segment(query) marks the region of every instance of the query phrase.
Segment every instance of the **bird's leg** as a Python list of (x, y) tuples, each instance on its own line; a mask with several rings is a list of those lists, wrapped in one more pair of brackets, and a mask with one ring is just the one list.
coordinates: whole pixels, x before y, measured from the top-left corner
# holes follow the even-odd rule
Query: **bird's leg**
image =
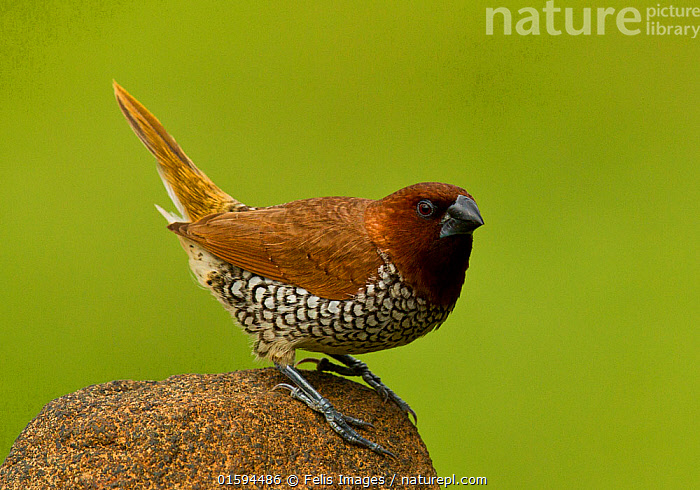
[(291, 380), (294, 386), (285, 383), (275, 386), (289, 389), (292, 397), (303, 402), (313, 410), (323, 414), (329, 424), (342, 438), (351, 443), (368, 448), (380, 454), (396, 457), (395, 455), (378, 444), (359, 435), (351, 426), (360, 427), (371, 427), (372, 425), (359, 419), (342, 414), (325, 398), (291, 365), (285, 366), (275, 363), (276, 368)]
[(317, 361), (314, 359), (305, 359), (297, 363), (313, 361), (317, 363), (317, 370), (321, 371), (332, 372), (345, 376), (360, 376), (366, 383), (377, 391), (384, 400), (390, 399), (396, 403), (403, 411), (409, 414), (413, 417), (415, 423), (417, 423), (417, 416), (411, 407), (394, 392), (383, 383), (379, 377), (370, 371), (365, 363), (349, 355), (344, 355), (330, 354), (330, 356), (343, 364), (341, 365), (331, 362), (328, 358), (323, 358)]

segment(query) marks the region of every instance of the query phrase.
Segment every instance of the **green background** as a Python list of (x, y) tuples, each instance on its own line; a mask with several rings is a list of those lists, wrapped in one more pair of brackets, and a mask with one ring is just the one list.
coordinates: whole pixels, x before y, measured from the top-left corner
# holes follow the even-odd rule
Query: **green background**
[[(485, 36), (485, 7), (509, 6), (516, 20), (520, 6), (544, 7), (544, 2), (306, 2), (302, 3), (194, 1), (54, 1), (0, 3), (0, 153), (1, 225), (0, 458), (4, 458), (17, 435), (48, 401), (91, 384), (118, 379), (159, 379), (186, 372), (224, 372), (255, 367), (247, 341), (217, 302), (193, 283), (181, 248), (152, 204), (170, 205), (151, 158), (128, 127), (113, 98), (111, 82), (114, 78), (157, 115), (194, 161), (224, 189), (245, 203), (262, 206), (322, 195), (347, 195), (378, 198), (417, 181), (445, 181), (467, 188), (477, 199), (487, 224), (476, 232), (471, 265), (459, 304), (440, 330), (404, 348), (361, 356), (419, 415), (419, 428), (440, 475), (485, 476), (495, 488), (690, 487), (699, 485), (698, 308), (698, 163), (700, 155), (700, 39), (622, 35), (609, 24), (606, 36)], [(556, 5), (581, 8), (602, 6), (570, 0)], [(645, 8), (648, 4), (611, 2), (604, 6)]]

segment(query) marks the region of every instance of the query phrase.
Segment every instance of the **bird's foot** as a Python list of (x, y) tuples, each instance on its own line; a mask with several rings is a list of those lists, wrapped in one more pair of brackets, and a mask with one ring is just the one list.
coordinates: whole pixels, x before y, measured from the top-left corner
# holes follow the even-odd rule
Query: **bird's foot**
[(374, 452), (396, 458), (393, 453), (385, 449), (380, 445), (365, 438), (358, 434), (352, 426), (359, 428), (373, 427), (371, 424), (360, 419), (344, 415), (334, 408), (332, 404), (308, 383), (294, 367), (276, 364), (277, 369), (288, 377), (292, 381), (293, 385), (282, 383), (272, 389), (283, 388), (289, 389), (292, 397), (303, 402), (312, 409), (322, 414), (333, 430), (348, 442), (370, 449)]
[(317, 364), (317, 371), (333, 372), (345, 376), (360, 376), (366, 383), (377, 391), (384, 400), (390, 399), (395, 403), (405, 412), (414, 418), (414, 423), (417, 423), (417, 416), (414, 410), (402, 399), (382, 382), (380, 378), (369, 370), (367, 365), (363, 362), (349, 355), (332, 355), (330, 356), (342, 363), (342, 365), (334, 363), (327, 358), (318, 359), (312, 358), (307, 358), (299, 361), (296, 365), (306, 362), (312, 362)]

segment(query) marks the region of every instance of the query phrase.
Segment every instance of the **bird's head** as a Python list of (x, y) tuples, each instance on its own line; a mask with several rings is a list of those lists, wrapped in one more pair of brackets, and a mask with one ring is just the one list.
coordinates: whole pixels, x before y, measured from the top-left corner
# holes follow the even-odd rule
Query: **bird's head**
[(420, 183), (402, 189), (380, 200), (372, 202), (365, 211), (365, 224), (370, 237), (380, 250), (388, 256), (408, 283), (421, 295), (435, 304), (450, 306), (455, 303), (460, 293), (472, 248), (472, 232), (484, 223), (478, 208), (472, 196), (460, 187), (441, 183)]

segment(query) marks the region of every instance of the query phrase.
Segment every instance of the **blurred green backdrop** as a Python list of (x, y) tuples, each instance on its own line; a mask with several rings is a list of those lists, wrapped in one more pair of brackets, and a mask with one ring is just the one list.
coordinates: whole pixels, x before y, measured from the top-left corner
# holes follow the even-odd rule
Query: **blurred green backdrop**
[[(307, 2), (303, 3), (192, 1), (166, 2), (73, 0), (41, 2), (3, 2), (0, 6), (0, 136), (1, 226), (0, 460), (19, 433), (49, 400), (89, 385), (117, 379), (159, 379), (185, 372), (222, 372), (255, 367), (246, 340), (213, 298), (193, 284), (183, 252), (152, 203), (170, 206), (150, 156), (129, 129), (114, 100), (110, 83), (114, 78), (157, 115), (185, 150), (220, 186), (247, 204), (267, 205), (321, 195), (348, 195), (377, 198), (413, 182), (438, 180), (464, 186), (477, 198), (487, 225), (478, 232), (462, 300), (442, 329), (404, 348), (362, 356), (419, 413), (419, 428), (440, 475), (486, 476), (495, 488), (664, 487), (698, 487), (698, 339), (698, 163), (700, 155), (700, 39), (624, 35), (610, 28), (605, 36), (485, 36), (485, 8), (502, 6), (542, 8), (545, 2)], [(559, 7), (600, 6), (571, 0)], [(647, 4), (608, 2), (618, 8)]]

